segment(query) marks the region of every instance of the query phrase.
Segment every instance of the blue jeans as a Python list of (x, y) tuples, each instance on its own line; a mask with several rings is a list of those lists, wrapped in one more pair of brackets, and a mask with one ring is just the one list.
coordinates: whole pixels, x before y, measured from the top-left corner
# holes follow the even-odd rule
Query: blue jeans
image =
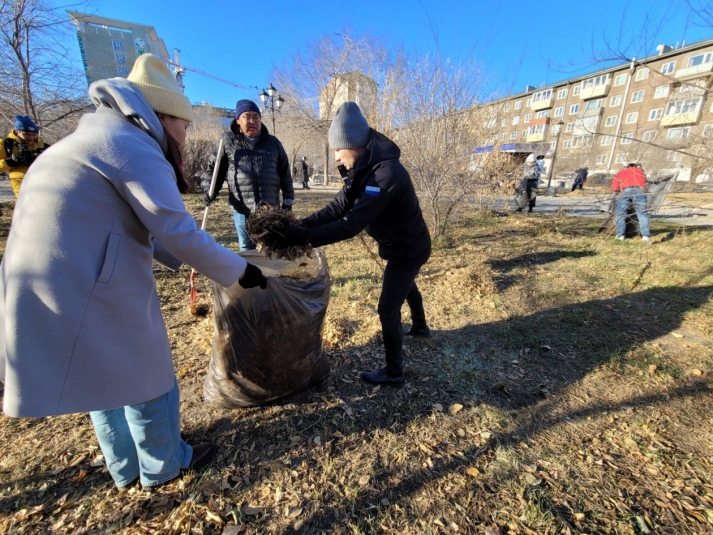
[(180, 436), (179, 391), (177, 383), (174, 378), (174, 388), (167, 393), (147, 402), (109, 410), (89, 412), (95, 431), (109, 471), (117, 486), (124, 486), (130, 483), (139, 475), (143, 487), (155, 486), (174, 478), (179, 474), (181, 468), (187, 468), (192, 458), (193, 450)]
[(239, 241), (240, 251), (252, 250), (256, 249), (256, 243), (251, 239), (246, 227), (246, 222), (247, 216), (238, 212), (231, 207), (231, 210)]
[(648, 213), (647, 212), (647, 196), (643, 188), (639, 187), (624, 188), (619, 194), (617, 204), (617, 236), (624, 236), (626, 231), (626, 213), (629, 203), (633, 203), (638, 219), (640, 232), (643, 237), (650, 237)]

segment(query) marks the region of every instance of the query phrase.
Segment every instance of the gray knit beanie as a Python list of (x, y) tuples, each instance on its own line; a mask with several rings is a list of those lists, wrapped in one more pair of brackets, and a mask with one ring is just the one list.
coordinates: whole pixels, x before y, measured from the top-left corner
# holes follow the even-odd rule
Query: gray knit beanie
[(350, 149), (364, 147), (368, 144), (370, 137), (370, 128), (359, 107), (355, 102), (344, 102), (338, 109), (335, 114), (329, 130), (328, 139), (331, 149), (337, 149), (348, 148)]

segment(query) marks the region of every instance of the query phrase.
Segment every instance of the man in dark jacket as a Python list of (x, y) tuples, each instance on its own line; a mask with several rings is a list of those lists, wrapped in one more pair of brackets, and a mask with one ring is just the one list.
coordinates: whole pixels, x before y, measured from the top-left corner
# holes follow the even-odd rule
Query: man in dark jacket
[(310, 189), (308, 183), (309, 185), (309, 173), (306, 155), (302, 157), (301, 163), (301, 167), (302, 179), (303, 189)]
[(222, 137), (224, 142), (214, 195), (210, 197), (210, 182), (217, 157), (217, 150), (211, 157), (208, 169), (202, 175), (205, 205), (209, 206), (227, 180), (229, 191), (228, 201), (235, 223), (241, 251), (255, 249), (256, 245), (250, 237), (246, 227), (246, 219), (249, 214), (261, 205), (269, 204), (274, 207), (280, 206), (280, 191), (282, 195), (282, 209), (292, 210), (294, 194), (288, 157), (280, 141), (268, 132), (267, 128), (261, 123), (261, 114), (257, 105), (249, 100), (239, 100), (236, 106), (236, 118)]
[(315, 248), (355, 237), (363, 230), (378, 242), (380, 256), (387, 261), (378, 309), (381, 322), (385, 349), (386, 367), (375, 371), (362, 373), (362, 380), (369, 383), (399, 386), (404, 383), (403, 367), (403, 330), (401, 322), (401, 308), (405, 300), (411, 309), (412, 327), (407, 335), (429, 338), (431, 333), (426, 321), (422, 298), (414, 279), (431, 254), (431, 241), (410, 176), (399, 160), (400, 150), (390, 139), (369, 127), (357, 104), (353, 102), (345, 102), (336, 112), (328, 136), (340, 173), (345, 180), (344, 186), (332, 202), (319, 211), (293, 225), (280, 228), (280, 232), (273, 233), (272, 238), (281, 246), (310, 243)]
[(588, 167), (584, 167), (576, 170), (576, 175), (571, 191), (574, 192), (578, 187), (581, 191), (583, 189), (583, 185), (588, 175)]

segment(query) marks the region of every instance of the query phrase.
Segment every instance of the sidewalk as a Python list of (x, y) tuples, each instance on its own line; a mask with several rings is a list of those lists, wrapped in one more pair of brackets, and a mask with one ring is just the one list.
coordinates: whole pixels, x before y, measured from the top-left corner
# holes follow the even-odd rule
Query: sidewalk
[(0, 180), (0, 203), (3, 203), (16, 200), (9, 180)]

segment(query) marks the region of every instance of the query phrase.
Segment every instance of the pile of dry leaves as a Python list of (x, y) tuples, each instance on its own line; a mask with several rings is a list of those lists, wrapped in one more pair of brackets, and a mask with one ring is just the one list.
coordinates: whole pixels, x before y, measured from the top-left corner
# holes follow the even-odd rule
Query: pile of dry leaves
[(287, 247), (280, 247), (271, 236), (273, 232), (281, 235), (281, 228), (286, 225), (300, 226), (297, 218), (292, 211), (277, 209), (269, 205), (266, 205), (251, 213), (247, 220), (247, 229), (252, 239), (261, 246), (261, 250), (270, 258), (286, 259), (291, 261), (303, 256), (312, 257), (312, 247), (308, 245), (295, 245)]

